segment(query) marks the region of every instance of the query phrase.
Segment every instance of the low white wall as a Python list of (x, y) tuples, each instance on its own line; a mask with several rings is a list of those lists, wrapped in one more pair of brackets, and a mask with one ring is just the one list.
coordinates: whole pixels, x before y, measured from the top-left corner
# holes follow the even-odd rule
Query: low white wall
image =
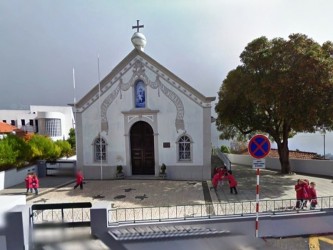
[[(9, 250), (9, 248), (7, 248), (7, 240), (8, 238), (6, 234), (7, 225), (5, 219), (6, 214), (17, 205), (26, 205), (26, 196), (24, 195), (2, 195), (4, 196), (0, 196), (0, 205), (1, 203), (0, 210), (0, 249), (3, 250)], [(4, 172), (1, 172), (0, 175), (4, 175)], [(14, 235), (15, 239), (16, 235)]]
[(0, 227), (3, 227), (4, 225), (4, 216), (6, 212), (10, 210), (17, 205), (26, 205), (26, 196), (24, 195), (3, 195), (1, 196), (0, 197), (0, 205), (1, 203), (0, 210)]
[(37, 166), (35, 165), (28, 167), (17, 170), (16, 168), (5, 171), (0, 172), (0, 190), (2, 190), (6, 188), (11, 187), (20, 183), (24, 182), (24, 180), (26, 176), (29, 172), (36, 172), (37, 170)]
[(0, 190), (3, 190), (4, 188), (4, 183), (5, 175), (5, 171), (1, 171), (3, 172), (0, 172)]
[[(290, 164), (292, 172), (308, 174), (312, 174), (333, 177), (333, 160), (310, 160), (294, 159), (290, 159)], [(253, 158), (247, 155), (227, 154), (228, 157), (232, 164), (237, 164), (241, 165), (252, 166)], [(266, 169), (279, 170), (281, 169), (279, 159), (277, 158), (266, 157)]]

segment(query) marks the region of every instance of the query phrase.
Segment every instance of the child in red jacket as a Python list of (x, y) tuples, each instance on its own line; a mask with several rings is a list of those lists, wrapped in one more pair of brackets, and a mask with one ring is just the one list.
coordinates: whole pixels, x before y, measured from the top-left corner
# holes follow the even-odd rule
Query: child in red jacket
[(309, 199), (310, 201), (309, 189), (310, 187), (309, 180), (305, 179), (303, 181), (303, 198), (304, 196), (303, 207), (305, 208), (307, 207), (307, 203)]
[(25, 179), (26, 191), (27, 194), (29, 191), (32, 193), (32, 187), (33, 189), (32, 184), (32, 175), (29, 173), (28, 173)]
[(294, 188), (295, 188), (296, 194), (296, 201), (297, 199), (296, 205), (296, 209), (304, 208), (303, 207), (304, 194), (303, 189), (303, 183), (301, 179), (298, 179), (296, 184)]
[(232, 195), (234, 190), (236, 195), (237, 194), (238, 194), (236, 187), (237, 187), (237, 182), (232, 174), (232, 171), (231, 170), (227, 172), (226, 175), (225, 175), (228, 180), (230, 189), (230, 192)]
[(32, 176), (32, 186), (35, 192), (35, 195), (38, 195), (39, 181), (39, 180), (36, 174), (34, 173)]
[(317, 195), (315, 187), (315, 184), (316, 186), (315, 182), (311, 182), (310, 184), (309, 191), (310, 207), (310, 210), (316, 209), (315, 208), (317, 204)]
[(76, 175), (76, 185), (74, 187), (75, 190), (79, 185), (81, 190), (83, 189), (83, 179), (84, 181), (83, 173), (80, 171), (78, 171)]

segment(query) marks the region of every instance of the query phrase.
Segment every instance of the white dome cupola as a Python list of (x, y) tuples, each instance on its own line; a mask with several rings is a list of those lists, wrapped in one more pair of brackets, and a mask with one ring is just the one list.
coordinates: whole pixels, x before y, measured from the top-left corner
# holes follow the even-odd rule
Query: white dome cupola
[(134, 33), (131, 39), (132, 43), (137, 50), (144, 51), (144, 48), (146, 44), (146, 37), (141, 33), (140, 32), (139, 28), (144, 28), (144, 25), (139, 25), (139, 20), (137, 20), (137, 24), (136, 26), (132, 26), (132, 29), (137, 29), (137, 32)]

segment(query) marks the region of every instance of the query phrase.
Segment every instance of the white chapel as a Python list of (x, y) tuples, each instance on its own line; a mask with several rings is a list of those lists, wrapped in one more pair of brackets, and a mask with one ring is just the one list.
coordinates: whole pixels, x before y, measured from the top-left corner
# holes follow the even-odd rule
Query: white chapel
[(86, 179), (112, 179), (116, 177), (116, 166), (122, 165), (125, 177), (145, 178), (149, 175), (158, 177), (162, 163), (166, 165), (167, 178), (177, 180), (205, 180), (211, 178), (211, 103), (216, 97), (206, 97), (193, 88), (145, 53), (146, 38), (138, 29), (144, 27), (139, 25), (132, 27), (137, 29), (131, 39), (135, 48), (103, 79), (75, 105), (75, 111), (77, 135), (77, 167), (83, 170)]

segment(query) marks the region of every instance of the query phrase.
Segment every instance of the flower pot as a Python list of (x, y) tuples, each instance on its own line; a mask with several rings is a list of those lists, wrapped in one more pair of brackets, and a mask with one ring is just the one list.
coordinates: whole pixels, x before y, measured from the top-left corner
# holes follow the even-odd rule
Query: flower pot
[(116, 179), (124, 179), (125, 176), (124, 173), (116, 173)]
[(166, 179), (167, 178), (167, 174), (165, 173), (159, 173), (159, 177), (163, 179)]

